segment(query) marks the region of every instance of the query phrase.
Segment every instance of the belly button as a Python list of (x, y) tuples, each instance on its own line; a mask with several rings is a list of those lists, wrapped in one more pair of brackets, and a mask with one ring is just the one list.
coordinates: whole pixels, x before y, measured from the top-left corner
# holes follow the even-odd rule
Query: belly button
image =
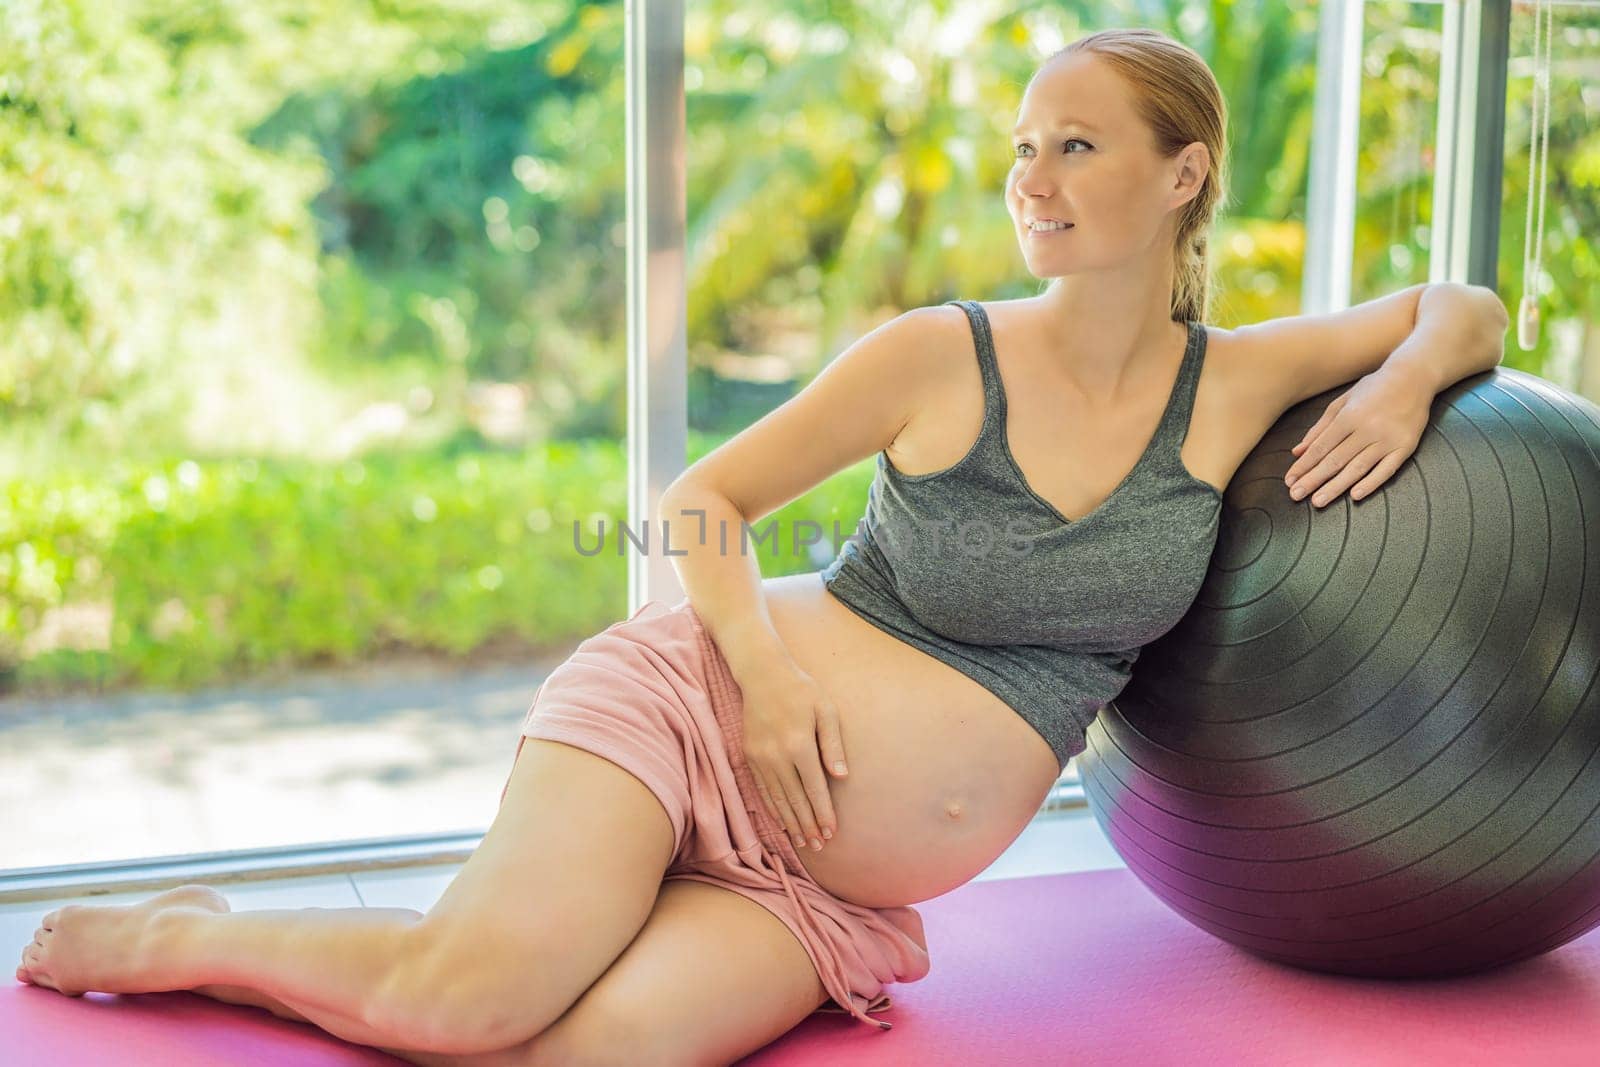
[(958, 820), (962, 817), (963, 809), (961, 805), (957, 802), (949, 802), (946, 807), (946, 815), (952, 820)]

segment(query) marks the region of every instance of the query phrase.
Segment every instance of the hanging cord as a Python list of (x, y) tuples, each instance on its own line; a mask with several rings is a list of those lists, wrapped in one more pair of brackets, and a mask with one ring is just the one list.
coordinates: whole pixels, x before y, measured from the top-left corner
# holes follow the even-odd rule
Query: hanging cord
[[(1534, 79), (1530, 133), (1528, 196), (1525, 230), (1522, 295), (1518, 315), (1518, 342), (1523, 351), (1531, 351), (1538, 343), (1540, 331), (1539, 291), (1542, 283), (1542, 238), (1544, 233), (1551, 89), (1551, 49), (1553, 41), (1553, 9), (1549, 0), (1535, 0), (1534, 20)], [(1535, 194), (1538, 201), (1536, 225), (1534, 203)], [(1537, 158), (1538, 181), (1535, 187), (1535, 162)]]

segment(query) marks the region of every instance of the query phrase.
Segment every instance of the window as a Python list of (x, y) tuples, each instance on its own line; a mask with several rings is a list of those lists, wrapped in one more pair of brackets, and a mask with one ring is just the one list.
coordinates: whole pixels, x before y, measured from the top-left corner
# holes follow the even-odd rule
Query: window
[(626, 562), (612, 550), (594, 555), (599, 516), (625, 515), (622, 5), (431, 0), (395, 6), (306, 5), (297, 19), (259, 19), (249, 6), (22, 0), (0, 24), (0, 271), (0, 413), (5, 501), (0, 522), (0, 803), (9, 813), (0, 840), (6, 868), (60, 867), (381, 838), (480, 833), (490, 823), (534, 686), (580, 640), (626, 612)]
[(1429, 280), (1434, 170), (1440, 89), (1443, 6), (1436, 2), (1391, 2), (1364, 3), (1355, 227), (1353, 250), (1352, 302), (1361, 302)]
[[(338, 5), (270, 26), (171, 2), (93, 7), (87, 0), (19, 0), (0, 31), (0, 191), (0, 414), (0, 804), (28, 814), (0, 831), (7, 866), (59, 872), (170, 855), (483, 832), (536, 682), (583, 638), (624, 614), (636, 589), (613, 523), (639, 504), (631, 461), (628, 304), (646, 271), (676, 300), (672, 258), (628, 261), (626, 109), (675, 104), (629, 96), (624, 4), (431, 0), (355, 14)], [(1213, 243), (1219, 325), (1295, 314), (1332, 291), (1313, 270), (1335, 262), (1357, 300), (1419, 280), (1449, 227), (1432, 217), (1442, 79), (1454, 49), (1450, 5), (1369, 1), (1350, 50), (1324, 52), (1318, 30), (1346, 4), (1079, 3), (1013, 8), (709, 2), (676, 9), (684, 31), (686, 382), (648, 378), (651, 469), (672, 464), (670, 419), (686, 415), (690, 462), (787, 399), (855, 338), (905, 309), (960, 297), (1033, 295), (1002, 199), (1015, 106), (1040, 59), (1100, 26), (1151, 25), (1192, 45), (1215, 71), (1230, 107), (1231, 191)], [(1557, 3), (1543, 257), (1544, 329), (1528, 366), (1600, 396), (1593, 258), (1600, 4)], [(1513, 310), (1520, 295), (1533, 8), (1516, 3), (1510, 18), (1499, 288)], [(773, 515), (854, 530), (873, 471), (863, 462)], [(830, 535), (807, 551), (760, 559), (766, 576), (820, 569), (837, 548)], [(1340, 121), (1359, 132), (1348, 175), (1315, 165)], [(1320, 86), (1355, 73), (1357, 110), (1319, 109)], [(1320, 204), (1339, 206), (1351, 252), (1329, 256)]]
[[(1540, 98), (1540, 114), (1534, 115), (1534, 81), (1541, 68), (1534, 51), (1535, 3), (1512, 4), (1505, 120), (1503, 193), (1499, 221), (1498, 291), (1512, 315), (1513, 325), (1507, 340), (1506, 364), (1543, 376), (1565, 388), (1600, 403), (1600, 311), (1596, 235), (1600, 233), (1600, 2), (1562, 0), (1544, 7), (1547, 31), (1540, 31), (1542, 49), (1548, 60), (1549, 94)], [(1536, 346), (1525, 352), (1517, 342), (1516, 319), (1525, 294), (1537, 296), (1541, 325)], [(1529, 182), (1535, 135), (1547, 138), (1547, 158)], [(1536, 247), (1539, 264), (1537, 275), (1531, 269)]]
[[(1315, 10), (1293, 5), (1237, 5), (1219, 25), (1198, 5), (1097, 4), (986, 14), (972, 7), (917, 8), (909, 33), (905, 9), (860, 3), (800, 13), (720, 0), (688, 8), (685, 39), (688, 183), (688, 394), (691, 462), (785, 401), (855, 339), (904, 310), (956, 298), (1004, 299), (1035, 295), (1040, 286), (1023, 262), (1002, 196), (1012, 159), (1009, 134), (1026, 82), (1042, 60), (1072, 40), (1102, 27), (1150, 24), (1196, 47), (1212, 67), (1229, 103), (1233, 185), (1216, 238), (1213, 317), (1224, 325), (1295, 313), (1299, 309), (1317, 26)], [(762, 523), (776, 523), (781, 550), (759, 556), (764, 577), (824, 568), (861, 519), (875, 462), (868, 460), (833, 477)], [(821, 541), (795, 553), (791, 533), (806, 519), (825, 532)], [(1078, 776), (1074, 760), (1061, 780), (1068, 792)]]

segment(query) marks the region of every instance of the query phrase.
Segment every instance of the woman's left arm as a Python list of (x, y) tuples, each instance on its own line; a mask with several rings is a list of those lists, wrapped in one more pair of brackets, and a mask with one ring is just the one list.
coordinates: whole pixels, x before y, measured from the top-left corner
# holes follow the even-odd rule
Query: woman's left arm
[(1510, 317), (1496, 294), (1481, 287), (1432, 285), (1420, 294), (1414, 329), (1375, 372), (1365, 375), (1333, 402), (1292, 451), (1298, 457), (1285, 476), (1292, 498), (1299, 500), (1312, 493), (1312, 506), (1321, 508), (1349, 489), (1353, 500), (1363, 499), (1384, 483), (1415, 450), (1426, 427), (1434, 395), (1463, 378), (1492, 369), (1501, 362)]

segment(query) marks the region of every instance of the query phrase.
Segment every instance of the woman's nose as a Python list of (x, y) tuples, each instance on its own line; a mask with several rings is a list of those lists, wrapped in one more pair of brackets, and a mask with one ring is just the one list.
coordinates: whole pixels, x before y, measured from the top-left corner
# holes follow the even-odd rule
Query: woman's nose
[(1059, 190), (1047, 183), (1033, 182), (1019, 184), (1015, 187), (1016, 199), (1020, 211), (1023, 215), (1032, 214), (1051, 214), (1051, 206), (1060, 202)]
[(1026, 202), (1034, 196), (1039, 193), (1048, 191), (1048, 183), (1034, 169), (1028, 169), (1019, 175), (1015, 183), (1015, 188)]

